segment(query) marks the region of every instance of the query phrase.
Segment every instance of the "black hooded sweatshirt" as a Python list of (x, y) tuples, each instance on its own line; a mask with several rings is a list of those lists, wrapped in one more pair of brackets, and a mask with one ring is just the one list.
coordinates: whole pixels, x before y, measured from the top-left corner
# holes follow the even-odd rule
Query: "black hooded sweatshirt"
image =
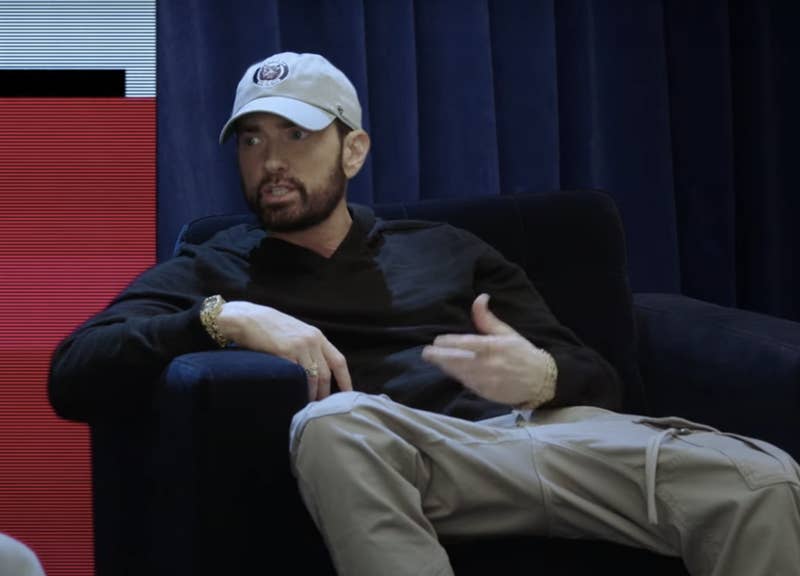
[(355, 390), (384, 394), (409, 406), (474, 420), (507, 412), (510, 408), (482, 399), (421, 358), (422, 348), (442, 333), (475, 333), (470, 306), (479, 293), (489, 293), (492, 312), (554, 358), (558, 368), (556, 394), (549, 406), (585, 404), (617, 408), (622, 385), (613, 367), (557, 321), (522, 270), (469, 232), (445, 224), (416, 221), (382, 221), (367, 207), (350, 205), (354, 223), (340, 246), (329, 258), (271, 236), (256, 225), (240, 225), (221, 232), (201, 245), (185, 244), (177, 256), (146, 271), (105, 308), (58, 345), (52, 359), (49, 388), (51, 402), (61, 416), (90, 421), (102, 397), (116, 394), (109, 387), (126, 387), (125, 393), (150, 390), (173, 357), (217, 347), (200, 322), (199, 313), (203, 298), (216, 293), (229, 301), (242, 300), (269, 306), (319, 328), (346, 358)]

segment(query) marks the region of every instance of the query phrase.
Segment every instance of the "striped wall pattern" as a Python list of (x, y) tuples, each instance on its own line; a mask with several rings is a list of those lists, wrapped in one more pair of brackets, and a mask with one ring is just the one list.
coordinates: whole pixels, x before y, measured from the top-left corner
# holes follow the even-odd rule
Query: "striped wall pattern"
[(76, 326), (106, 304), (129, 281), (155, 261), (155, 123), (155, 0), (76, 1), (4, 0), (0, 3), (0, 79), (14, 77), (5, 70), (124, 70), (126, 98), (58, 97), (59, 86), (46, 98), (28, 97), (0, 98), (0, 530), (26, 543), (36, 552), (49, 576), (88, 576), (94, 573), (93, 558), (90, 457), (87, 426), (59, 419), (50, 408), (45, 391), (50, 356), (56, 344)]
[(0, 460), (0, 529), (27, 543), (38, 553), (48, 575), (91, 575), (93, 570), (91, 491), (87, 426), (63, 421), (55, 416), (46, 399), (46, 380), (50, 354), (57, 343), (155, 260), (155, 99), (118, 99), (14, 99), (0, 100), (0, 241)]
[(117, 0), (109, 1), (87, 0), (3, 0), (0, 4), (0, 69), (126, 69), (126, 97), (155, 97), (155, 0)]

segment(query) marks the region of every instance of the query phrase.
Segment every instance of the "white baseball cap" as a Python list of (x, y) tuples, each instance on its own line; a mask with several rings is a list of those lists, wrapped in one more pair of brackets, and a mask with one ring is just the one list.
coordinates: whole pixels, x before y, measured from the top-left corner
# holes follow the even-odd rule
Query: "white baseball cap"
[(268, 112), (284, 117), (301, 127), (313, 131), (322, 130), (337, 118), (353, 129), (360, 129), (362, 113), (355, 88), (346, 76), (326, 59), (318, 54), (285, 52), (271, 56), (265, 60), (254, 64), (248, 68), (238, 85), (232, 113), (221, 132), (219, 142), (224, 142), (230, 135), (238, 118), (253, 112)]

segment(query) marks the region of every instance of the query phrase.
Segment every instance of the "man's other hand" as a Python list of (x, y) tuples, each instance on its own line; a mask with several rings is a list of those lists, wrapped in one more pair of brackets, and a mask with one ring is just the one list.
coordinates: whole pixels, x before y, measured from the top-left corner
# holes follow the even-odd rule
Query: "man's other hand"
[(481, 294), (475, 300), (472, 306), (473, 321), (480, 334), (448, 334), (438, 336), (431, 345), (425, 347), (422, 353), (424, 359), (438, 366), (445, 372), (479, 395), (490, 400), (516, 406), (535, 407), (553, 399), (555, 392), (554, 361), (547, 352), (538, 348), (494, 315), (488, 308), (489, 295)]

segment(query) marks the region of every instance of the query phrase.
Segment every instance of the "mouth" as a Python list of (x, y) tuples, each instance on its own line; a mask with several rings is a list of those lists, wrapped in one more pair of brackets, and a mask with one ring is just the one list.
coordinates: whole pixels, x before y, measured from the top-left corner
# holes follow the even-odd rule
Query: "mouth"
[(285, 184), (265, 184), (259, 190), (259, 195), (262, 201), (271, 202), (279, 201), (288, 197), (298, 190), (293, 186)]
[(291, 190), (291, 188), (283, 186), (277, 186), (266, 189), (265, 193), (274, 197), (282, 197), (288, 194)]

